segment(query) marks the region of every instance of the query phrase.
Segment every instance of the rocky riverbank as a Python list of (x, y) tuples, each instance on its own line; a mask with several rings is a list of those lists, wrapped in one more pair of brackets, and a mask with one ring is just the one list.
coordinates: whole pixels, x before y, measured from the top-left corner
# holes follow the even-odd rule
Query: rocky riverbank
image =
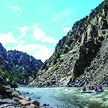
[(28, 93), (20, 92), (16, 91), (16, 90), (11, 88), (8, 84), (8, 86), (3, 86), (5, 85), (1, 86), (0, 87), (0, 108), (40, 108), (40, 103), (36, 101), (31, 100), (29, 97), (25, 97), (25, 98), (20, 95), (24, 94), (23, 95)]
[(28, 97), (22, 97), (22, 95), (25, 95), (29, 93), (20, 92), (16, 91), (16, 90), (11, 88), (10, 83), (10, 82), (6, 77), (6, 75), (2, 72), (0, 70), (0, 108), (45, 108), (43, 104), (43, 106), (40, 106), (40, 103), (35, 100), (32, 100)]

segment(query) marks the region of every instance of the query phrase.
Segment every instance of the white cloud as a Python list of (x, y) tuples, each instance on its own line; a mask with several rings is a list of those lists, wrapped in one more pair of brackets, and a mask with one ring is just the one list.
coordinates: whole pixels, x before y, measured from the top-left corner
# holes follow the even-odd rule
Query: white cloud
[(15, 7), (13, 6), (10, 7), (11, 9), (15, 9)]
[(66, 28), (64, 28), (64, 32), (67, 32), (72, 28), (68, 27)]
[(12, 32), (10, 32), (6, 34), (4, 33), (5, 34), (0, 33), (0, 42), (5, 46), (6, 43), (16, 43), (17, 41), (18, 40), (14, 39)]
[(14, 26), (15, 28), (20, 30), (21, 34), (22, 35), (18, 38), (21, 38), (25, 36), (26, 35), (26, 31), (30, 30), (30, 28), (25, 25), (24, 27), (20, 27)]
[[(32, 27), (35, 29), (37, 28), (38, 24), (36, 24)], [(32, 24), (33, 24), (33, 23), (32, 22)]]
[(27, 54), (31, 54), (37, 59), (41, 59), (43, 62), (50, 57), (53, 53), (52, 49), (49, 48), (44, 45), (38, 44), (28, 44), (24, 45), (20, 44), (19, 45), (12, 49), (11, 48), (7, 48), (7, 50), (16, 50), (14, 49), (21, 51), (29, 53)]
[(22, 12), (21, 8), (18, 7), (20, 6), (16, 6), (17, 10), (21, 12)]
[(15, 49), (20, 51), (29, 52), (35, 50), (38, 46), (35, 44), (28, 44), (24, 45), (20, 44), (13, 49)]
[(10, 50), (16, 50), (26, 52), (29, 54), (31, 51), (35, 51), (37, 49), (41, 47), (41, 45), (33, 44), (28, 44), (24, 45), (20, 44), (19, 45), (13, 48), (7, 48), (8, 50), (12, 49)]
[(63, 26), (66, 26), (66, 24), (63, 24)]
[(18, 12), (22, 12), (21, 8), (17, 5), (18, 6), (10, 6), (10, 9), (14, 9), (20, 11)]
[(37, 53), (33, 55), (35, 58), (40, 59), (44, 62), (46, 60), (52, 55), (54, 51), (53, 51), (49, 48), (48, 48), (44, 45), (42, 46), (41, 46), (40, 50), (36, 52)]
[(24, 44), (25, 44), (25, 41), (21, 40), (20, 39), (19, 43)]
[(44, 37), (42, 40), (42, 42), (47, 42), (57, 44), (58, 40), (57, 40), (52, 37), (46, 36), (48, 37)]
[(21, 36), (25, 36), (25, 32), (30, 28), (26, 27), (26, 24), (24, 27), (20, 27), (20, 29), (21, 33), (22, 31)]
[(33, 34), (35, 35), (31, 36), (31, 38), (35, 38), (35, 40), (42, 40), (40, 39), (44, 38), (45, 34), (45, 32), (43, 32), (39, 27), (38, 29), (38, 24), (35, 24), (33, 27)]
[(33, 34), (35, 35), (31, 36), (31, 38), (35, 38), (35, 40), (39, 40), (43, 42), (47, 42), (56, 44), (58, 40), (57, 40), (52, 37), (46, 36), (45, 32), (43, 31), (39, 28), (38, 29), (38, 24), (35, 24), (33, 27)]
[(67, 16), (73, 12), (73, 9), (72, 8), (68, 8), (64, 10), (57, 14), (53, 19), (55, 21), (56, 21), (66, 16)]

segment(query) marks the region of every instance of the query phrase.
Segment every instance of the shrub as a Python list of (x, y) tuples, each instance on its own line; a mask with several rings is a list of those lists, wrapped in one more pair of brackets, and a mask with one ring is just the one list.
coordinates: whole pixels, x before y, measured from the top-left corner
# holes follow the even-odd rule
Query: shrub
[(96, 40), (100, 43), (101, 43), (101, 40)]
[(83, 46), (83, 43), (80, 43), (79, 47)]
[(77, 38), (78, 34), (79, 33), (74, 33), (74, 38)]
[(77, 50), (77, 48), (79, 47), (75, 46), (74, 45), (73, 50)]
[[(84, 26), (82, 29), (82, 34), (84, 32), (85, 28)], [(87, 22), (86, 21), (86, 23), (87, 23)]]
[(53, 60), (55, 60), (59, 58), (60, 56), (59, 52), (57, 52), (55, 56), (54, 55)]
[(94, 49), (92, 49), (92, 53), (94, 53)]
[(72, 76), (74, 76), (74, 73), (72, 71)]
[(71, 61), (74, 57), (74, 55), (70, 57)]
[(60, 58), (60, 62), (63, 62), (63, 58)]
[(58, 69), (60, 66), (61, 65), (57, 65), (53, 70), (54, 71), (58, 70)]
[(102, 16), (102, 21), (105, 21), (107, 19), (103, 17)]
[(97, 28), (100, 29), (100, 25), (99, 24)]

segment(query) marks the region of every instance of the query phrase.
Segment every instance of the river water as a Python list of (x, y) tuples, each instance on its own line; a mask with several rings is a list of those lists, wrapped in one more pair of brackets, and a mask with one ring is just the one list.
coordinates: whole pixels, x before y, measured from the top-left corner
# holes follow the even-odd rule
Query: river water
[(56, 108), (108, 108), (108, 88), (104, 88), (104, 92), (98, 93), (81, 93), (79, 89), (79, 88), (72, 87), (68, 87), (52, 88), (44, 88), (28, 87), (20, 87), (15, 90), (17, 90), (31, 93), (26, 96), (29, 96), (31, 99), (39, 101), (41, 105), (45, 103), (45, 104), (49, 104), (51, 107)]

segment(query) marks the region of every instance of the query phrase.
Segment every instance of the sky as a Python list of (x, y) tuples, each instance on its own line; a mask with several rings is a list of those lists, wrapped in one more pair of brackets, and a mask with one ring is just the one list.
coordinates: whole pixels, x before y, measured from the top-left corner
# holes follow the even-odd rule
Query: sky
[(75, 22), (78, 21), (86, 16), (90, 13), (92, 9), (96, 8), (103, 0), (0, 0), (0, 41), (4, 47), (8, 50), (17, 50), (25, 52), (30, 55), (31, 55), (37, 59), (41, 59), (43, 62), (49, 58), (53, 53), (57, 44), (62, 37), (66, 36), (68, 32), (72, 27)]

